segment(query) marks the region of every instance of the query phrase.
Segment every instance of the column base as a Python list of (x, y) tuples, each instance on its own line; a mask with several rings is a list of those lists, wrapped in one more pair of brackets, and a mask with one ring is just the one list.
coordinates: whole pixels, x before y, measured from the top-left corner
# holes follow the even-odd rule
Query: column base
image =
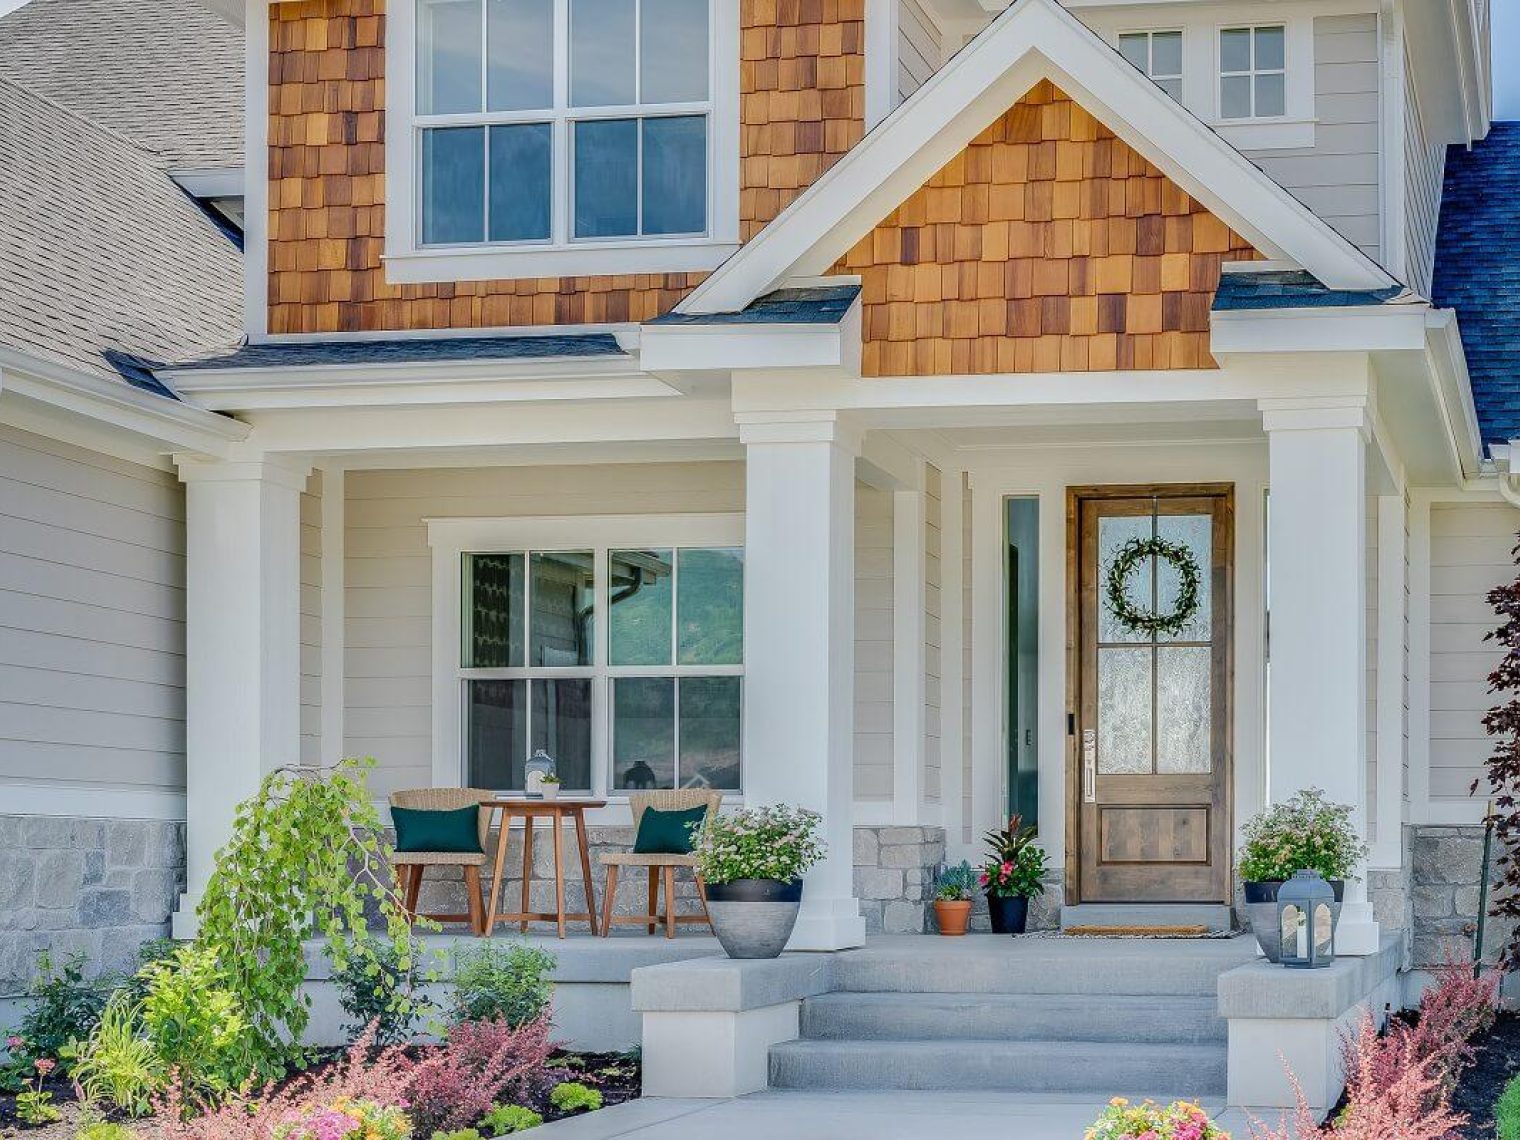
[(1380, 946), (1380, 926), (1375, 918), (1372, 903), (1365, 901), (1348, 901), (1343, 904), (1340, 919), (1335, 932), (1334, 950), (1337, 957), (1364, 957), (1378, 953)]
[(190, 941), (198, 936), (199, 923), (197, 909), (201, 898), (199, 894), (193, 895), (186, 893), (181, 895), (178, 907), (171, 916), (171, 937), (178, 941)]
[(853, 897), (835, 898), (809, 898), (805, 891), (801, 909), (793, 934), (786, 947), (787, 951), (833, 951), (863, 946), (865, 939), (865, 921), (860, 911), (858, 900)]

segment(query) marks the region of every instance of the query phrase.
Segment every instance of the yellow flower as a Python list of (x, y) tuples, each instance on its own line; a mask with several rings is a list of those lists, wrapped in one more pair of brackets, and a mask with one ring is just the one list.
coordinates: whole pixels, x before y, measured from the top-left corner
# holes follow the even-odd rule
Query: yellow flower
[(1114, 1107), (1124, 1107), (1130, 1103), (1126, 1098), (1120, 1097), (1115, 1097), (1108, 1103)]

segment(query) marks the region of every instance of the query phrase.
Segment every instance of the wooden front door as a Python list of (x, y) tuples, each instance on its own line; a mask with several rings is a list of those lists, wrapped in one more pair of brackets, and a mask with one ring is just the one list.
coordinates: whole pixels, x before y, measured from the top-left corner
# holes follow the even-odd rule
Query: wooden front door
[[(1070, 902), (1226, 902), (1230, 901), (1233, 488), (1227, 485), (1072, 488), (1069, 499), (1070, 614), (1071, 774), (1068, 819), (1067, 883)], [(1196, 570), (1195, 607), (1176, 630), (1147, 629), (1147, 615), (1177, 615), (1186, 573), (1177, 567), (1181, 556)], [(1132, 568), (1120, 583), (1113, 572), (1115, 562), (1132, 542), (1164, 541), (1166, 553), (1131, 554)], [(1112, 592), (1122, 586), (1124, 600), (1116, 607)]]

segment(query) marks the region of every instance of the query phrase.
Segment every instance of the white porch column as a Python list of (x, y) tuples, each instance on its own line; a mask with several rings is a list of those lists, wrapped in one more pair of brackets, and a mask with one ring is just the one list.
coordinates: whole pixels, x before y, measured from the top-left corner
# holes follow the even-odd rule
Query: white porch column
[[(1320, 787), (1333, 802), (1351, 804), (1356, 828), (1367, 835), (1367, 617), (1366, 538), (1367, 514), (1366, 445), (1371, 430), (1365, 400), (1261, 402), (1269, 442), (1269, 570), (1270, 660), (1268, 791), (1270, 802), (1278, 802), (1307, 787)], [(1378, 949), (1378, 928), (1368, 902), (1366, 865), (1358, 868), (1359, 881), (1347, 881), (1336, 951), (1348, 955), (1368, 955)]]
[(254, 792), (265, 773), (300, 759), (299, 690), (299, 502), (308, 468), (267, 459), (227, 462), (179, 458), (179, 472), (186, 485), (186, 643), (187, 891), (174, 918), (175, 937), (193, 937), (196, 907), (211, 873), (215, 853), (229, 838), (237, 804)]
[(746, 446), (746, 705), (744, 721), (745, 797), (751, 804), (787, 803), (821, 812), (829, 854), (806, 878), (801, 914), (789, 949), (830, 950), (863, 944), (864, 921), (853, 893), (852, 809), (854, 624), (854, 462), (859, 442), (831, 416), (798, 422), (741, 422), (741, 438)]

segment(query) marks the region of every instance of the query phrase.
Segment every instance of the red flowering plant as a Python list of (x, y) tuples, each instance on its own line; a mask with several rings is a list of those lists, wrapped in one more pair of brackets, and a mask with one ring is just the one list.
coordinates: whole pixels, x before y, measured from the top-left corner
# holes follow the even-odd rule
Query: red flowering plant
[(983, 836), (988, 848), (988, 857), (979, 874), (978, 881), (990, 897), (1036, 897), (1044, 891), (1043, 878), (1047, 869), (1047, 855), (1035, 842), (1036, 828), (1022, 826), (1022, 816), (1014, 814), (1005, 828), (990, 829)]

